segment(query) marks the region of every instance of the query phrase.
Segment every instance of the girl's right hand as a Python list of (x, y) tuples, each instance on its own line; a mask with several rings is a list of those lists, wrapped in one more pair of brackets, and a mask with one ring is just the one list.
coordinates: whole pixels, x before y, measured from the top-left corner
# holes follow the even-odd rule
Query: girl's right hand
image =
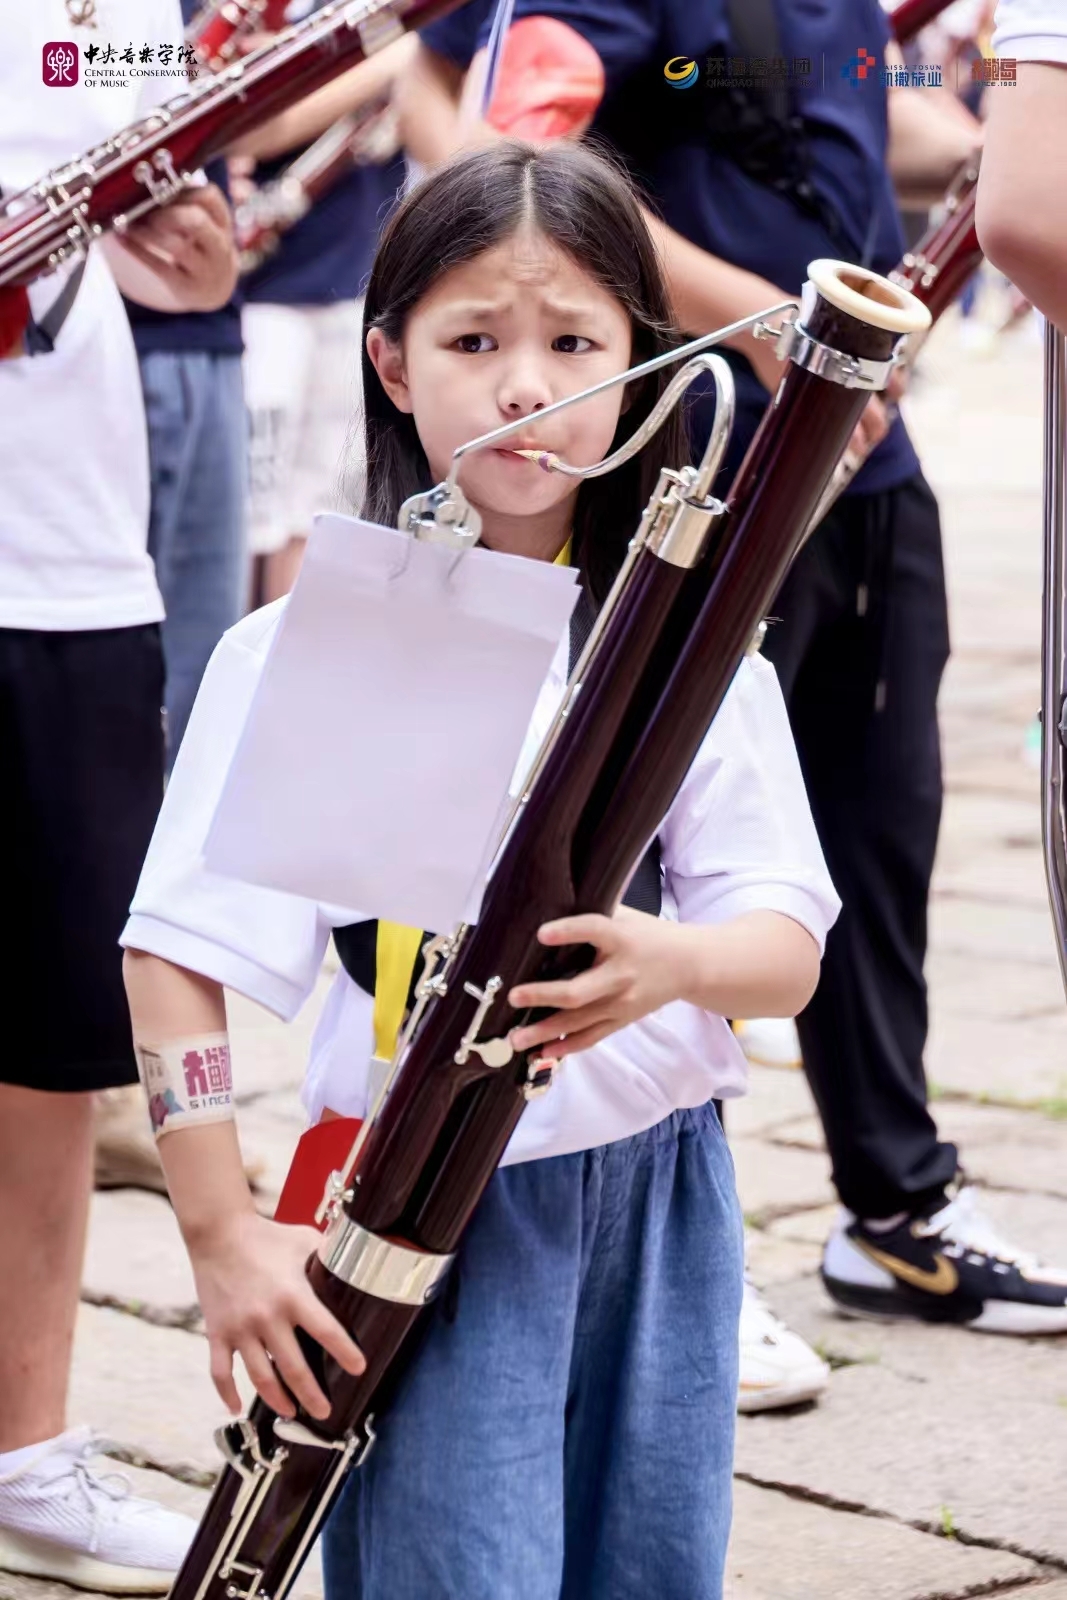
[(231, 1367), (234, 1353), (239, 1353), (258, 1394), (280, 1416), (292, 1418), (296, 1410), (283, 1382), (308, 1414), (323, 1421), (331, 1409), (303, 1354), (293, 1329), (300, 1327), (315, 1340), (350, 1374), (360, 1375), (367, 1363), (358, 1347), (314, 1293), (306, 1275), (306, 1263), (322, 1241), (314, 1227), (277, 1224), (250, 1210), (236, 1214), (205, 1238), (189, 1243), (197, 1288), (209, 1340), (212, 1378), (223, 1401), (235, 1415), (243, 1410)]

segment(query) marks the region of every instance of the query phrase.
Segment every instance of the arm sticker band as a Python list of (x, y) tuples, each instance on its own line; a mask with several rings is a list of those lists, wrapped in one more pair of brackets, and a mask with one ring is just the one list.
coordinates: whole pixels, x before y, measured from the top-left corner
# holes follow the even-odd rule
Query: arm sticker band
[(140, 1077), (146, 1093), (153, 1132), (157, 1139), (161, 1134), (204, 1123), (233, 1119), (232, 1082), (228, 1034), (222, 1032), (178, 1041), (173, 1041), (151, 1048), (138, 1044), (136, 1050)]

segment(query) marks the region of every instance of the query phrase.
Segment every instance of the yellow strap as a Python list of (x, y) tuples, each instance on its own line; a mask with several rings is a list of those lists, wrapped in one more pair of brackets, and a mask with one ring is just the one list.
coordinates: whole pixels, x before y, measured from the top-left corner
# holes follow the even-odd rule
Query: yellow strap
[[(395, 1053), (397, 1038), (403, 1022), (412, 975), (425, 935), (421, 929), (379, 920), (376, 941), (376, 975), (374, 1005), (374, 1054), (382, 1060), (391, 1061)], [(569, 538), (553, 564), (571, 565), (572, 539)]]
[(376, 976), (374, 1006), (374, 1027), (375, 1055), (382, 1060), (391, 1061), (395, 1052), (397, 1039), (404, 1017), (412, 973), (424, 938), (423, 930), (379, 920), (376, 941)]

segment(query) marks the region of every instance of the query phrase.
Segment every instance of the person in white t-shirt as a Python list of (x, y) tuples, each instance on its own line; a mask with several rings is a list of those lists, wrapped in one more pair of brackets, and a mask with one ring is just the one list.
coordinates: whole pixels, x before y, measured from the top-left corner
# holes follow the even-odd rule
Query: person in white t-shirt
[(1067, 330), (1067, 185), (1063, 182), (1067, 145), (1067, 4), (1062, 0), (999, 0), (995, 15), (994, 50), (999, 58), (1017, 61), (1017, 82), (1000, 84), (988, 96), (987, 129), (977, 196), (977, 226), (980, 241), (987, 257), (1007, 275), (1033, 305), (1062, 330)]
[[(543, 926), (543, 943), (595, 945), (597, 963), (574, 981), (513, 988), (510, 1004), (547, 1013), (513, 1033), (516, 1049), (567, 1062), (548, 1093), (526, 1110), (461, 1246), (457, 1303), (430, 1321), (426, 1344), (326, 1536), (329, 1600), (424, 1600), (431, 1592), (478, 1600), (572, 1594), (595, 1600), (645, 1592), (669, 1600), (720, 1596), (729, 1523), (742, 1273), (742, 1230), (730, 1159), (713, 1100), (744, 1091), (744, 1059), (724, 1017), (747, 1011), (790, 1016), (814, 991), (824, 938), (840, 907), (820, 852), (774, 668), (746, 658), (660, 829), (650, 902)], [(443, 476), (459, 443), (611, 377), (668, 346), (672, 321), (655, 251), (633, 195), (616, 169), (582, 146), (560, 141), (543, 147), (504, 142), (442, 166), (409, 194), (385, 228), (368, 286), (363, 378), (368, 469), (365, 515), (394, 526), (403, 497)], [(292, 1333), (301, 1326), (350, 1371), (362, 1371), (362, 1354), (310, 1289), (303, 1266), (319, 1235), (259, 1217), (251, 1203), (225, 1093), (199, 1099), (189, 1060), (224, 1070), (226, 984), (291, 1018), (312, 990), (333, 926), (353, 927), (353, 913), (213, 874), (204, 864), (205, 835), (283, 606), (279, 600), (224, 635), (202, 683), (123, 936), (134, 1030), (170, 1193), (192, 1256), (219, 1394), (235, 1410), (234, 1352), (271, 1408), (322, 1418), (330, 1410)], [(489, 547), (544, 560), (573, 558), (591, 601), (603, 600), (661, 466), (689, 458), (679, 410), (628, 468), (582, 487), (503, 450), (474, 454), (463, 477)], [(343, 963), (317, 1030), (305, 1095), (311, 1115), (367, 1113), (371, 1055), (390, 1051), (348, 941), (337, 939)], [(594, 463), (646, 416), (668, 375), (628, 395), (618, 385), (546, 422), (529, 440), (574, 462)], [(520, 783), (564, 691), (569, 641), (564, 638), (541, 692), (515, 780)], [(369, 982), (386, 1010), (387, 961)], [(338, 738), (359, 738), (339, 707)]]
[[(0, 820), (6, 851), (0, 906), (6, 930), (0, 987), (5, 1032), (0, 1081), (0, 1567), (99, 1589), (165, 1591), (192, 1533), (191, 1520), (119, 1493), (87, 1466), (94, 1442), (86, 1429), (65, 1430), (70, 1360), (91, 1185), (94, 1092), (137, 1079), (116, 943), (163, 792), (161, 602), (146, 547), (149, 501), (146, 429), (136, 355), (119, 291), (162, 310), (207, 310), (226, 302), (237, 274), (228, 209), (218, 189), (204, 187), (91, 251), (80, 283), (67, 268), (40, 280), (29, 289), (30, 321), (19, 338), (7, 317), (0, 380)], [(131, 44), (169, 49), (171, 62), (184, 42), (178, 0), (0, 1), (0, 193), (9, 198), (180, 91), (180, 79), (129, 74), (125, 83), (86, 82), (85, 72), (110, 47), (112, 61)], [(50, 84), (44, 46), (61, 41), (77, 49), (78, 83)], [(73, 286), (77, 293), (60, 323), (56, 303)]]

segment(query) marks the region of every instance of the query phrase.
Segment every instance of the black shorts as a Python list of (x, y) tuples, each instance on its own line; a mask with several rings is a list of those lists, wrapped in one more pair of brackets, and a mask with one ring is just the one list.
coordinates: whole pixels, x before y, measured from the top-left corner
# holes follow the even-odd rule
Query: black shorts
[(160, 805), (163, 782), (163, 662), (158, 625), (85, 632), (50, 632), (0, 629), (0, 979), (0, 1082), (53, 1091), (90, 1091), (134, 1082), (137, 1075), (118, 943)]

